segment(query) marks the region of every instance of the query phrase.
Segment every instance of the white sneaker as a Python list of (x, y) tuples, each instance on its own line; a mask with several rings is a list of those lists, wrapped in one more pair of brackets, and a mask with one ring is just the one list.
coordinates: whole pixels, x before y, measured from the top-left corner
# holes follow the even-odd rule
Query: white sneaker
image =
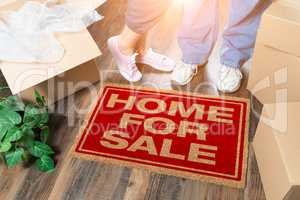
[(155, 52), (150, 48), (146, 53), (144, 56), (138, 56), (137, 59), (137, 63), (147, 64), (155, 69), (162, 71), (169, 72), (173, 71), (174, 67), (175, 69), (176, 64), (173, 60), (166, 56)]
[(139, 54), (135, 53), (129, 56), (123, 54), (119, 48), (118, 41), (118, 37), (116, 36), (108, 39), (108, 47), (112, 54), (116, 62), (121, 75), (127, 80), (130, 82), (136, 82), (142, 79), (142, 75), (140, 71), (138, 69), (136, 65), (136, 58), (138, 55)]
[(182, 63), (179, 65), (177, 65), (171, 75), (173, 81), (174, 81), (180, 85), (185, 85), (189, 83), (197, 73), (197, 70), (198, 66), (197, 65)]
[(233, 93), (235, 92), (239, 89), (241, 85), (241, 81), (243, 77), (242, 73), (241, 73), (240, 69), (236, 68), (228, 67), (224, 65), (222, 65), (219, 71), (219, 80), (217, 85), (219, 90), (226, 93)]

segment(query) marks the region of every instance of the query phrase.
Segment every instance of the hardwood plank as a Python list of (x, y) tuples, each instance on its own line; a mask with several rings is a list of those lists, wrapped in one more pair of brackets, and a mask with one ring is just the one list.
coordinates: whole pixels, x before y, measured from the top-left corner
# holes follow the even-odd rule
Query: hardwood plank
[(251, 144), (249, 154), (248, 171), (247, 186), (244, 191), (244, 199), (247, 200), (253, 200), (251, 199), (260, 200), (264, 200), (266, 199), (261, 181), (259, 172), (257, 164), (255, 157), (255, 154), (252, 146)]
[(27, 173), (28, 173), (29, 169), (25, 169), (23, 166), (19, 166), (13, 169), (8, 169), (2, 161), (0, 164), (1, 165), (0, 170), (1, 174), (0, 185), (0, 199), (13, 199), (18, 189), (24, 184), (21, 184), (25, 181)]
[[(62, 176), (59, 177), (49, 199), (57, 200), (58, 199), (68, 199), (72, 200), (81, 199), (122, 199), (121, 191), (120, 189), (119, 182), (125, 174), (129, 175), (128, 172), (124, 174), (123, 171), (127, 169), (114, 165), (107, 165), (92, 161), (86, 161), (75, 158), (66, 164), (67, 168), (64, 169)], [(114, 195), (114, 194), (117, 189), (118, 195)]]
[(143, 200), (148, 187), (148, 183), (150, 178), (150, 173), (147, 171), (142, 170), (138, 169), (133, 169), (131, 174), (124, 198), (124, 200)]
[(175, 200), (179, 199), (179, 195), (181, 191), (182, 183), (185, 180), (180, 178), (175, 177), (152, 173), (152, 174), (147, 192), (145, 196), (145, 199), (150, 200), (158, 199), (171, 200)]

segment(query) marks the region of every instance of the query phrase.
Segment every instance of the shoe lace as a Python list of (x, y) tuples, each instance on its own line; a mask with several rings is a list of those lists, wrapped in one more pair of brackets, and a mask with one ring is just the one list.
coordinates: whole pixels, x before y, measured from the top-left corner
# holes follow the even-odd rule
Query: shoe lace
[(130, 57), (128, 66), (131, 71), (137, 71), (138, 70), (136, 66), (136, 58), (138, 55), (138, 53), (135, 53), (131, 56)]

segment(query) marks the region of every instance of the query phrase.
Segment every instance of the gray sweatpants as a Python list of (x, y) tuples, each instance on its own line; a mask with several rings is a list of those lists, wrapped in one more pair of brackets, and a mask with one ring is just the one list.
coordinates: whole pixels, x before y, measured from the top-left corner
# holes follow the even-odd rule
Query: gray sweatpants
[[(178, 36), (178, 42), (183, 54), (183, 62), (190, 64), (202, 64), (207, 60), (217, 40), (219, 24), (219, 0), (186, 0), (184, 3), (184, 14), (181, 27)], [(230, 0), (229, 19), (226, 27), (223, 33), (223, 42), (220, 53), (221, 59), (221, 63), (227, 66), (238, 68), (252, 56), (257, 31), (260, 21), (261, 16), (264, 11), (270, 4), (272, 0)], [(126, 24), (134, 31), (141, 34), (146, 32), (156, 24), (164, 14), (172, 2), (172, 0), (128, 0), (128, 7), (126, 17)]]

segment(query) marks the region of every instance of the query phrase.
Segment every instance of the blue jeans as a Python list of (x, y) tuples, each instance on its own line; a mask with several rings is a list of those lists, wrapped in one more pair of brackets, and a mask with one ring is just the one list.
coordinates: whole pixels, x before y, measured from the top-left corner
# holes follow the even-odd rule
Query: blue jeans
[[(182, 24), (178, 36), (178, 42), (183, 54), (183, 62), (190, 64), (203, 64), (208, 58), (216, 42), (219, 31), (219, 0), (188, 0), (184, 2), (184, 14)], [(223, 34), (223, 43), (220, 51), (221, 63), (229, 67), (239, 68), (246, 61), (252, 56), (255, 43), (257, 30), (260, 22), (261, 17), (266, 8), (271, 4), (272, 0), (230, 0), (229, 13), (229, 18)], [(148, 31), (159, 19), (167, 9), (172, 1), (168, 0), (129, 0), (126, 21), (127, 25), (136, 32), (141, 33)]]

